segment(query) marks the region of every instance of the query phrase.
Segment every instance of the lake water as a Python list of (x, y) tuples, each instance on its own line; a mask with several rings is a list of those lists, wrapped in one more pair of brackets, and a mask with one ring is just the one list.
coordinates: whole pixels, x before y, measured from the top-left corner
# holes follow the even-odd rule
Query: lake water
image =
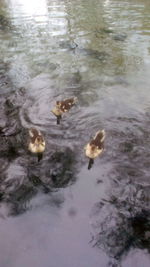
[[(149, 0), (46, 0), (0, 0), (0, 137), (1, 141), (0, 154), (0, 267), (92, 267), (150, 267), (150, 145), (150, 39), (150, 5)], [(101, 157), (96, 159), (92, 168), (87, 170), (88, 161), (84, 153), (84, 147), (99, 129), (106, 129), (105, 150)], [(27, 149), (28, 131), (29, 127), (35, 127), (43, 133), (46, 141), (46, 150), (41, 161), (37, 163), (37, 158), (29, 153)], [(60, 125), (56, 125), (56, 119), (51, 111), (57, 100), (62, 100), (73, 96), (78, 97), (78, 103), (62, 119)]]

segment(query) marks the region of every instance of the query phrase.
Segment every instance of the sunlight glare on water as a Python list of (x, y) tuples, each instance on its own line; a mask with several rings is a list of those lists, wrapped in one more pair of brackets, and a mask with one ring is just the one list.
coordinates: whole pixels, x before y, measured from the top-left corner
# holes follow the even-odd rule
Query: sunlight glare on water
[(34, 0), (30, 1), (32, 0), (11, 0), (11, 5), (13, 10), (16, 7), (21, 10), (19, 11), (24, 14), (26, 16), (36, 17), (36, 16), (40, 17), (38, 16), (44, 16), (48, 14), (47, 6), (46, 1), (47, 0), (37, 0), (39, 1)]

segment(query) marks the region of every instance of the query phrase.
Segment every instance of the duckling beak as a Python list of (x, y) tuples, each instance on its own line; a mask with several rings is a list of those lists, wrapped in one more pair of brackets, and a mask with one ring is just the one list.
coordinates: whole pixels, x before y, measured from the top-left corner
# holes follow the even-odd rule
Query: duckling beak
[(43, 157), (43, 153), (37, 153), (38, 161), (39, 162)]
[(94, 159), (90, 158), (89, 157), (88, 170), (92, 168), (92, 166), (94, 163)]

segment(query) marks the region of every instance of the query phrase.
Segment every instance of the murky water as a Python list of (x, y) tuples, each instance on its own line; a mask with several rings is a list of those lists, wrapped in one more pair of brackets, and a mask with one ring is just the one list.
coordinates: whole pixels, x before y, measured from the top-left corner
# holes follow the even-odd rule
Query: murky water
[[(150, 115), (150, 5), (148, 0), (92, 0), (62, 0), (0, 0), (0, 108), (1, 112), (0, 125), (1, 144), (0, 149), (0, 201), (0, 267), (59, 267), (109, 267), (134, 267), (148, 267), (150, 263), (150, 179), (149, 149)], [(105, 151), (101, 157), (96, 159), (91, 171), (87, 169), (88, 162), (84, 154), (84, 147), (96, 131), (104, 128), (106, 132)], [(41, 161), (37, 163), (37, 158), (28, 153), (27, 146), (28, 130), (31, 126), (41, 130), (46, 140), (46, 150)], [(60, 125), (56, 125), (56, 119), (51, 112), (56, 100), (63, 99), (71, 96), (78, 96), (78, 103), (62, 120)]]

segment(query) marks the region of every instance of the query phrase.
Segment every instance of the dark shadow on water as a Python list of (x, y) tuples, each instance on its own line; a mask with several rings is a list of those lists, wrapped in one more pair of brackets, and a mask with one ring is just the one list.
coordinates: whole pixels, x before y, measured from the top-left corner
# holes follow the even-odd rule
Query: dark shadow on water
[(89, 171), (92, 167), (94, 163), (94, 160), (93, 159), (89, 159), (88, 168)]
[(21, 184), (18, 189), (15, 190), (15, 187), (14, 189), (10, 194), (6, 196), (7, 198), (6, 204), (7, 203), (9, 204), (10, 210), (9, 215), (14, 216), (19, 215), (25, 212), (29, 209), (28, 204), (28, 203), (30, 200), (37, 192), (36, 188), (29, 184)]
[(100, 62), (104, 62), (110, 58), (110, 56), (107, 52), (103, 51), (99, 51), (88, 48), (77, 48), (76, 50), (76, 54), (81, 54), (83, 56), (87, 56), (100, 61)]
[(61, 121), (62, 117), (61, 115), (56, 117), (57, 123), (57, 125), (59, 125)]
[(2, 112), (1, 117), (5, 122), (0, 129), (0, 163), (2, 162), (0, 169), (0, 173), (1, 177), (0, 182), (0, 201), (7, 204), (9, 208), (9, 215), (18, 215), (26, 211), (31, 208), (31, 201), (39, 192), (45, 194), (50, 194), (75, 182), (77, 173), (76, 166), (77, 161), (74, 151), (69, 147), (69, 143), (60, 147), (57, 142), (53, 141), (53, 146), (49, 145), (46, 139), (46, 151), (41, 155), (34, 155), (30, 153), (27, 148), (28, 146), (28, 129), (25, 129), (22, 125), (19, 114), (26, 93), (22, 94), (22, 90), (19, 90), (15, 93), (10, 93), (6, 95), (0, 97)]
[(76, 162), (75, 156), (73, 151), (72, 151), (68, 148), (67, 147), (65, 151), (62, 151), (56, 152), (51, 156), (50, 161), (53, 167), (48, 171), (50, 171), (50, 175), (53, 182), (55, 188), (60, 188), (65, 187), (71, 182), (75, 182), (75, 178), (74, 173), (75, 171), (74, 166), (75, 160)]
[[(50, 155), (45, 159), (43, 154), (43, 159), (41, 159), (39, 163), (36, 156), (28, 155), (28, 152), (22, 151), (19, 156), (12, 159), (10, 160), (6, 155), (6, 159), (9, 160), (8, 164), (2, 173), (3, 178), (0, 184), (0, 189), (1, 201), (7, 203), (9, 207), (9, 215), (18, 215), (26, 211), (31, 208), (30, 201), (38, 192), (42, 192), (44, 194), (50, 194), (75, 182), (76, 178), (75, 166), (76, 162), (74, 154), (69, 148), (65, 148), (60, 151), (55, 152)], [(8, 156), (11, 157), (11, 155)]]
[(1, 11), (0, 16), (0, 30), (6, 31), (11, 30), (12, 26), (11, 25), (10, 19), (8, 18), (6, 14), (5, 15), (3, 11), (3, 14)]
[[(44, 194), (50, 194), (54, 192), (75, 182), (76, 178), (75, 167), (75, 161), (73, 152), (67, 148), (63, 151), (54, 153), (47, 159), (43, 159), (39, 162), (34, 158), (30, 154), (30, 157), (27, 157), (21, 154), (19, 156), (8, 161), (8, 165), (6, 167), (1, 173), (2, 177), (0, 185), (0, 194), (1, 196), (0, 201), (7, 203), (9, 207), (9, 215), (18, 215), (30, 209), (30, 201), (38, 192), (42, 192)], [(8, 160), (8, 157), (5, 158)]]
[[(131, 249), (138, 248), (145, 249), (150, 253), (150, 222), (149, 193), (150, 189), (149, 178), (150, 169), (149, 162), (150, 155), (149, 148), (149, 114), (136, 120), (120, 117), (114, 119), (110, 117), (109, 128), (107, 123), (107, 136), (106, 149), (104, 161), (112, 163), (112, 169), (108, 175), (110, 179), (111, 187), (108, 193), (108, 198), (102, 200), (94, 206), (92, 215), (93, 221), (93, 232), (92, 245), (104, 250), (111, 259), (108, 266), (121, 266), (121, 262)], [(0, 201), (9, 207), (8, 215), (16, 216), (21, 214), (32, 208), (32, 199), (39, 193), (52, 195), (51, 194), (75, 182), (77, 177), (78, 167), (80, 159), (81, 150), (86, 142), (83, 142), (81, 135), (85, 133), (85, 125), (87, 129), (91, 123), (87, 121), (86, 113), (84, 119), (81, 119), (81, 123), (79, 133), (75, 136), (76, 126), (70, 122), (70, 129), (65, 124), (65, 118), (59, 128), (55, 125), (51, 136), (47, 130), (43, 133), (46, 138), (51, 140), (46, 143), (46, 150), (43, 155), (43, 157), (38, 163), (37, 156), (31, 155), (27, 150), (27, 141), (28, 129), (24, 128), (20, 120), (19, 113), (25, 95), (21, 93), (17, 95), (8, 93), (10, 94), (4, 96), (5, 100), (1, 99), (2, 117), (5, 122), (1, 129), (0, 163), (1, 161), (0, 171), (1, 175), (0, 186)], [(57, 204), (59, 208), (64, 199), (58, 199)], [(59, 138), (58, 131), (62, 132)], [(83, 164), (87, 164), (87, 158)], [(101, 177), (99, 177), (98, 181), (101, 181)], [(99, 119), (96, 124), (99, 125)]]
[(43, 153), (39, 153), (38, 152), (37, 157), (39, 163), (41, 161), (43, 157)]
[[(149, 149), (149, 116), (145, 116), (142, 121), (133, 126), (131, 121), (131, 127), (123, 133), (115, 132), (114, 134), (110, 129), (110, 135), (113, 136), (113, 140), (115, 151), (113, 151), (113, 166), (109, 174), (111, 187), (108, 192), (108, 199), (103, 199), (93, 207), (93, 210), (91, 215), (93, 220), (93, 230), (91, 243), (95, 248), (95, 246), (105, 251), (110, 258), (109, 266), (114, 267), (121, 266), (121, 262), (128, 254), (130, 250), (137, 249), (146, 250), (150, 254), (150, 194), (149, 196), (150, 188), (149, 175), (150, 171), (150, 167), (148, 163), (150, 154)], [(112, 146), (111, 141), (108, 145), (107, 149)], [(107, 153), (108, 160), (112, 153)]]

